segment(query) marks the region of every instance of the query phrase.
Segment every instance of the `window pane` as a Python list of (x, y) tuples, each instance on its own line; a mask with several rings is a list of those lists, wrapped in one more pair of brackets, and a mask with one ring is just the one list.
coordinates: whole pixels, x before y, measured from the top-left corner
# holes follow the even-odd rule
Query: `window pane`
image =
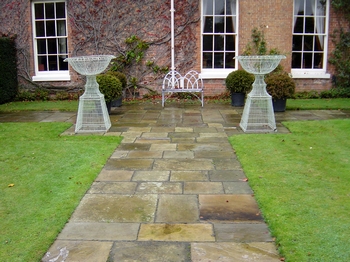
[(293, 38), (293, 51), (302, 51), (302, 44), (303, 46), (302, 39), (303, 37), (300, 35), (294, 35)]
[(214, 42), (214, 51), (223, 51), (224, 49), (224, 36), (222, 35), (215, 35), (214, 38), (215, 39)]
[(57, 57), (58, 56), (50, 56), (48, 57), (49, 63), (49, 71), (56, 70), (58, 70)]
[(44, 5), (42, 4), (36, 4), (34, 5), (35, 15), (35, 19), (44, 19)]
[(44, 22), (38, 21), (35, 23), (36, 27), (36, 37), (41, 37), (45, 36), (45, 33)]
[(212, 53), (203, 53), (203, 68), (212, 68)]
[(314, 56), (314, 68), (318, 69), (323, 68), (323, 53), (315, 53)]
[(214, 68), (223, 68), (223, 63), (224, 53), (215, 53), (214, 56)]
[(45, 56), (40, 56), (39, 55), (38, 60), (39, 71), (47, 71), (47, 62), (46, 58), (48, 57)]
[(65, 20), (58, 20), (57, 23), (57, 36), (66, 36), (66, 25)]
[(223, 15), (225, 14), (224, 9), (224, 4), (225, 4), (224, 0), (215, 0), (215, 15)]
[(47, 40), (48, 42), (48, 53), (51, 54), (57, 54), (57, 50), (56, 39), (49, 39)]
[(204, 0), (203, 9), (203, 14), (206, 15), (213, 15), (213, 0)]
[(224, 33), (224, 18), (222, 17), (215, 17), (215, 31), (213, 32), (218, 33)]
[(304, 31), (304, 21), (303, 17), (298, 17), (296, 20), (296, 22), (294, 28), (294, 33), (303, 33)]
[(65, 3), (56, 3), (56, 18), (65, 18)]
[(235, 57), (235, 53), (226, 53), (225, 58), (225, 68), (235, 68), (235, 60), (233, 58)]
[(314, 36), (304, 36), (304, 51), (311, 51), (313, 50), (314, 42), (313, 44)]
[(213, 33), (213, 17), (205, 17), (204, 32), (205, 33)]
[(323, 34), (325, 33), (325, 17), (316, 17), (316, 33)]
[[(305, 4), (305, 15), (311, 16), (314, 15), (315, 0), (307, 0)], [(316, 0), (318, 1), (320, 0)]]
[(37, 42), (37, 48), (38, 54), (44, 54), (48, 53), (46, 51), (46, 40), (44, 39), (38, 39)]
[(233, 35), (227, 35), (226, 38), (226, 51), (235, 51), (235, 36)]
[(302, 60), (301, 57), (301, 53), (293, 53), (292, 56), (292, 68), (302, 68), (301, 65), (302, 64), (301, 61)]
[(236, 19), (231, 17), (226, 17), (226, 33), (234, 33), (233, 19)]
[(67, 52), (67, 39), (65, 38), (59, 38), (58, 41), (58, 46), (59, 52), (57, 53), (62, 54), (66, 54)]
[(67, 62), (63, 62), (65, 58), (69, 57), (67, 56), (59, 56), (59, 70), (68, 70), (68, 64)]
[(54, 3), (46, 3), (45, 6), (45, 13), (46, 17), (44, 18), (48, 19), (52, 19), (55, 18), (54, 7)]
[(46, 24), (46, 36), (56, 36), (55, 29), (55, 21), (47, 21)]
[(315, 36), (315, 42), (314, 51), (323, 51), (323, 47), (324, 43), (323, 44), (324, 40), (324, 37), (322, 36)]
[(303, 56), (303, 68), (312, 68), (312, 53), (304, 53)]
[(314, 18), (312, 17), (306, 17), (305, 20), (305, 33), (314, 33), (315, 29), (314, 26), (315, 28)]
[(212, 51), (213, 49), (213, 36), (211, 35), (207, 36), (209, 35), (204, 35), (203, 38), (203, 51)]
[(236, 15), (236, 0), (226, 0), (226, 15)]

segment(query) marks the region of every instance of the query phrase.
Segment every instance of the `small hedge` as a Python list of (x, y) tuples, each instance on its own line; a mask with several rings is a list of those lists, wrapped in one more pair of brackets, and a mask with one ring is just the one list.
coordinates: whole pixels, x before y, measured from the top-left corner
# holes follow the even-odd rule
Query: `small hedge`
[(293, 79), (286, 73), (282, 71), (283, 72), (272, 73), (267, 76), (266, 76), (265, 80), (267, 91), (272, 97), (274, 99), (284, 99), (291, 98), (294, 96), (295, 92), (295, 83)]
[(104, 94), (105, 100), (107, 102), (111, 102), (122, 96), (122, 84), (120, 80), (114, 76), (109, 74), (101, 74), (96, 77), (96, 79), (99, 85), (99, 88), (102, 94)]
[(255, 79), (254, 75), (251, 74), (242, 69), (237, 70), (232, 72), (227, 76), (225, 81), (226, 87), (231, 93), (246, 93), (250, 91), (252, 87), (252, 85)]
[(15, 43), (15, 39), (7, 37), (2, 37), (0, 40), (0, 104), (12, 101), (18, 93), (17, 63), (16, 50)]

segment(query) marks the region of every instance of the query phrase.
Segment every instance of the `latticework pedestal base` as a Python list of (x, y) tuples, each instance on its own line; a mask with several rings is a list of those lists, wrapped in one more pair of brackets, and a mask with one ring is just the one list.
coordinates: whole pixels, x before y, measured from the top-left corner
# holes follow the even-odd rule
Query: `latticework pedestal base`
[(79, 100), (79, 105), (75, 133), (88, 133), (103, 132), (107, 132), (111, 126), (111, 124), (109, 116), (104, 97), (103, 94), (99, 95), (95, 94), (97, 95), (86, 97), (88, 96), (81, 96)]
[(244, 132), (250, 132), (254, 133), (265, 132), (272, 132), (276, 131), (276, 126), (275, 119), (272, 102), (272, 98), (267, 96), (265, 97), (252, 97), (248, 95), (241, 120), (240, 126)]

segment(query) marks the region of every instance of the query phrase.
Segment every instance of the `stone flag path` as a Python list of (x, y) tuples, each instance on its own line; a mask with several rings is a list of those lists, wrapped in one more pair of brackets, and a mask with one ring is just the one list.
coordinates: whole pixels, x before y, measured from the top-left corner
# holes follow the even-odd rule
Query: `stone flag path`
[[(168, 104), (164, 109), (158, 104), (141, 104), (135, 105), (124, 105), (120, 108), (115, 108), (111, 116), (112, 127), (106, 135), (121, 135), (125, 138), (112, 155), (45, 256), (41, 261), (90, 261), (94, 262), (119, 261), (258, 261), (280, 261), (274, 242), (264, 221), (241, 166), (227, 138), (234, 134), (243, 134), (238, 127), (242, 110), (226, 105), (209, 104), (201, 108), (197, 105)], [(281, 120), (314, 120), (348, 117), (349, 113), (338, 111), (293, 111), (276, 114), (278, 132), (289, 132), (280, 124)], [(75, 121), (75, 115), (71, 113), (53, 113), (43, 112), (20, 115), (12, 114), (13, 121)], [(0, 114), (0, 121), (5, 121), (11, 114)], [(73, 127), (65, 133), (70, 134), (74, 132)]]

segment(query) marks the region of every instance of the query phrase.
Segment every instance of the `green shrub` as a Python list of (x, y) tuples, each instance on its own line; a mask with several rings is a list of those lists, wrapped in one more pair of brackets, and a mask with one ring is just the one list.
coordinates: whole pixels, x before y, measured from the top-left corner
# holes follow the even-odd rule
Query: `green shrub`
[(0, 40), (0, 104), (2, 104), (11, 101), (15, 98), (18, 93), (17, 65), (17, 60), (16, 53), (17, 53), (15, 45), (15, 41), (13, 38), (3, 37)]
[(250, 91), (255, 78), (254, 79), (254, 75), (251, 74), (242, 69), (240, 69), (230, 73), (226, 78), (225, 80), (226, 88), (232, 93), (246, 93)]
[(116, 99), (122, 96), (122, 84), (120, 80), (114, 76), (109, 74), (101, 74), (96, 77), (101, 93), (104, 94), (105, 100), (107, 102), (111, 102)]
[(295, 92), (295, 83), (294, 81), (287, 73), (283, 72), (279, 72), (277, 73), (272, 73), (268, 75), (265, 79), (265, 81), (267, 85), (267, 92), (271, 95), (273, 99), (284, 99), (291, 98), (294, 96)]
[(122, 89), (125, 89), (127, 86), (127, 78), (125, 74), (121, 72), (115, 71), (109, 71), (106, 73), (114, 76), (119, 79), (122, 84)]

